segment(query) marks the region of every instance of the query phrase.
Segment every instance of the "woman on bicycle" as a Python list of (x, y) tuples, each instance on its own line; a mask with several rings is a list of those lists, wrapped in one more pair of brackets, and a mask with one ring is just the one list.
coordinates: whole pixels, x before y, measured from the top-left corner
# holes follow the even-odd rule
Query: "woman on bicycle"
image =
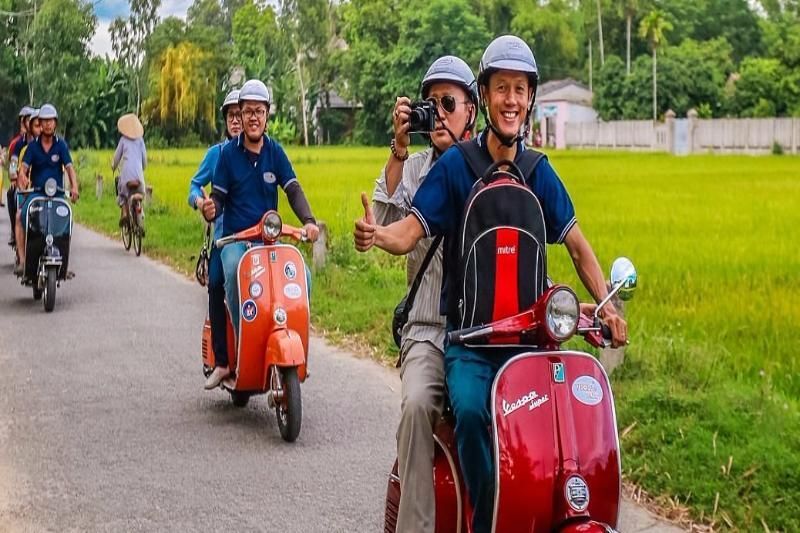
[(121, 208), (119, 224), (121, 228), (128, 215), (128, 197), (133, 193), (145, 194), (145, 185), (143, 172), (147, 162), (146, 148), (143, 139), (143, 127), (136, 114), (130, 113), (118, 118), (118, 129), (122, 136), (119, 141), (112, 163), (112, 170), (116, 170), (123, 163), (117, 184), (118, 204)]

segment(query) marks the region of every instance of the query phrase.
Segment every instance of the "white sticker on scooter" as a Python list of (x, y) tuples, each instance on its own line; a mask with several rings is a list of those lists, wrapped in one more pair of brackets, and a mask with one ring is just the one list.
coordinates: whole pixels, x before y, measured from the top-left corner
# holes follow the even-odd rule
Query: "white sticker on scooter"
[(585, 375), (577, 378), (572, 385), (572, 391), (573, 395), (577, 400), (586, 405), (593, 406), (599, 404), (603, 398), (603, 391), (599, 382), (592, 376)]
[(294, 280), (296, 276), (297, 272), (296, 266), (292, 261), (288, 261), (284, 267), (284, 273), (287, 279)]
[(256, 303), (252, 300), (246, 300), (242, 305), (242, 318), (248, 322), (252, 322), (257, 316), (257, 308)]
[(286, 297), (290, 299), (299, 299), (302, 294), (302, 290), (300, 286), (296, 283), (290, 283), (285, 286), (283, 291)]
[(263, 293), (263, 286), (258, 282), (253, 282), (250, 284), (249, 291), (251, 298), (256, 298), (260, 297)]
[(61, 205), (56, 208), (56, 212), (58, 216), (65, 217), (69, 215), (69, 209), (65, 206)]

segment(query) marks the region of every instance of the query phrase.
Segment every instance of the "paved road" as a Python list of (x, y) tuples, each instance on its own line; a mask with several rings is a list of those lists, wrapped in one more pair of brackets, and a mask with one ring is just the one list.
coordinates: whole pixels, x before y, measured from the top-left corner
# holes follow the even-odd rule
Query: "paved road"
[[(255, 397), (246, 409), (235, 409), (225, 393), (203, 391), (199, 349), (206, 298), (204, 290), (155, 262), (125, 253), (120, 244), (76, 226), (71, 267), (78, 275), (59, 289), (55, 313), (45, 314), (28, 289), (17, 284), (11, 273), (11, 251), (0, 246), (0, 367), (3, 371), (0, 387), (0, 531), (226, 531), (359, 532), (380, 531), (387, 469), (391, 466), (398, 407), (399, 381), (395, 372), (330, 347), (317, 338), (312, 341), (311, 377), (303, 387), (304, 419), (300, 439), (294, 444), (283, 443), (263, 397)], [(634, 508), (634, 517), (621, 526), (621, 531), (669, 531), (656, 528)], [(7, 219), (0, 214), (0, 239), (4, 242), (8, 233)]]

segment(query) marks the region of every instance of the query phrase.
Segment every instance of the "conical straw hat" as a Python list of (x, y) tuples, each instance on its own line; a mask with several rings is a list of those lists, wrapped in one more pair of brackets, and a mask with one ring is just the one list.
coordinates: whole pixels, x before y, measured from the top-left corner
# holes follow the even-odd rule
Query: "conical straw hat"
[(137, 139), (143, 137), (144, 130), (142, 125), (136, 114), (130, 113), (120, 117), (117, 124), (119, 132), (126, 137), (133, 139)]

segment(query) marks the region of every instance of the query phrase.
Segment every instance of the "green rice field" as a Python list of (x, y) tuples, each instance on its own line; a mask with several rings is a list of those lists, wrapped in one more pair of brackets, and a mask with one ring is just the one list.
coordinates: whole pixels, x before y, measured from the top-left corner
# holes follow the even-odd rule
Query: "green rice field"
[[(631, 336), (625, 362), (613, 375), (626, 478), (656, 496), (666, 511), (688, 508), (695, 520), (723, 529), (749, 531), (800, 531), (800, 213), (800, 158), (785, 156), (758, 157), (702, 155), (678, 158), (662, 154), (562, 151), (548, 154), (574, 199), (580, 225), (605, 269), (620, 254), (631, 258), (639, 271), (639, 290), (626, 309)], [(386, 148), (340, 147), (291, 148), (287, 150), (317, 218), (326, 221), (331, 237), (328, 266), (316, 273), (312, 306), (315, 327), (337, 341), (358, 347), (388, 361), (395, 357), (389, 330), (391, 311), (404, 292), (404, 261), (375, 250), (363, 255), (353, 252), (351, 234), (354, 220), (361, 215), (360, 191), (370, 192), (389, 152)], [(203, 222), (187, 203), (188, 183), (203, 156), (204, 150), (152, 150), (146, 179), (154, 188), (154, 201), (148, 208), (145, 253), (160, 258), (186, 273), (191, 272), (202, 241)], [(89, 151), (76, 155), (83, 195), (76, 211), (79, 221), (108, 233), (116, 233), (118, 213), (112, 193), (111, 152)], [(550, 249), (550, 277), (581, 288), (565, 249)], [(99, 201), (94, 198), (95, 174), (105, 176), (105, 194)], [(293, 219), (284, 198), (280, 210), (289, 221)]]

